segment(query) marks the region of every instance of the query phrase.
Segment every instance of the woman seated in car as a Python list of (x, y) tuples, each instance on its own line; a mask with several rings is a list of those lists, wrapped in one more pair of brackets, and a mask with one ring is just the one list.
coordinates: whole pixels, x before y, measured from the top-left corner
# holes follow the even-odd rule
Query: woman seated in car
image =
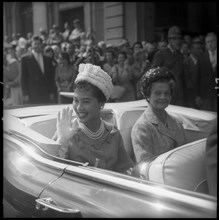
[(170, 103), (172, 94), (174, 90), (175, 78), (173, 74), (165, 67), (157, 67), (146, 72), (142, 79), (142, 91), (148, 103), (148, 107), (146, 109), (134, 125), (132, 129), (131, 135), (134, 152), (136, 159), (137, 164), (142, 161), (152, 160), (152, 159), (161, 154), (179, 146), (186, 144), (186, 138), (184, 129), (180, 121), (176, 118), (168, 114), (165, 109), (167, 108)]
[[(92, 166), (124, 173), (130, 173), (133, 163), (126, 151), (124, 147), (122, 137), (118, 129), (113, 125), (103, 120), (100, 116), (100, 112), (103, 108), (105, 103), (109, 98), (113, 91), (113, 84), (110, 76), (99, 67), (88, 63), (88, 64), (79, 64), (79, 73), (75, 81), (73, 97), (73, 109), (67, 108), (58, 113), (57, 124), (56, 141), (61, 144), (59, 151), (59, 156), (68, 159), (84, 163), (87, 162)], [(74, 109), (77, 117), (74, 120), (72, 114)]]

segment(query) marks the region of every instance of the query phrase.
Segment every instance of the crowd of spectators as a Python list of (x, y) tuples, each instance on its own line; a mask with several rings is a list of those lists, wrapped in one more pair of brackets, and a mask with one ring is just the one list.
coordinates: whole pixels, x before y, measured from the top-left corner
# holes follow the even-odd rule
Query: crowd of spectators
[[(217, 69), (217, 52), (213, 56), (213, 51), (217, 51), (217, 36), (213, 33), (209, 33), (205, 36), (201, 35), (194, 36), (186, 35), (183, 36), (179, 27), (174, 26), (169, 29), (167, 39), (162, 39), (158, 42), (137, 41), (132, 44), (125, 37), (118, 45), (113, 45), (102, 41), (96, 42), (95, 37), (91, 31), (85, 32), (81, 27), (80, 21), (77, 19), (73, 21), (74, 27), (72, 31), (67, 21), (64, 25), (64, 32), (60, 32), (60, 28), (54, 24), (48, 33), (47, 30), (40, 28), (38, 35), (42, 42), (42, 51), (44, 56), (51, 57), (53, 68), (53, 74), (50, 79), (54, 87), (54, 98), (50, 100), (50, 103), (71, 103), (71, 100), (60, 97), (59, 92), (69, 92), (73, 91), (74, 81), (78, 73), (78, 68), (80, 63), (91, 63), (99, 66), (111, 76), (115, 88), (123, 87), (126, 89), (115, 95), (108, 101), (113, 102), (132, 101), (144, 98), (139, 89), (141, 85), (141, 79), (148, 69), (160, 66), (165, 66), (173, 72), (179, 83), (176, 100), (171, 103), (172, 104), (201, 109), (216, 111), (215, 104), (203, 105), (205, 97), (202, 93), (208, 87), (215, 87), (215, 81)], [(32, 52), (33, 48), (33, 37), (32, 33), (28, 33), (25, 38), (19, 35), (13, 34), (10, 40), (8, 36), (4, 38), (4, 79), (4, 105), (22, 105), (27, 103), (22, 96), (23, 91), (21, 62), (23, 57), (27, 54)], [(212, 67), (207, 70), (206, 75), (211, 74), (213, 77), (209, 83), (201, 81), (203, 65), (208, 65), (203, 63), (204, 55), (208, 50), (212, 51), (210, 54), (209, 63)], [(215, 100), (215, 93), (210, 98), (208, 93), (208, 99)]]

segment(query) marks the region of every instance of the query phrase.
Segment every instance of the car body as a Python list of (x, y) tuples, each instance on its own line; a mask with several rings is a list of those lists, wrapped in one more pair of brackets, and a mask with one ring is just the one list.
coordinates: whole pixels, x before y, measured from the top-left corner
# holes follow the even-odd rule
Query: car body
[[(4, 168), (3, 193), (4, 217), (80, 217), (105, 217), (109, 218), (119, 217), (170, 218), (168, 217), (181, 218), (185, 217), (200, 218), (216, 217), (217, 201), (215, 197), (206, 194), (159, 183), (140, 178), (119, 173), (90, 166), (86, 163), (81, 163), (64, 159), (58, 157), (58, 151), (59, 145), (51, 139), (56, 129), (56, 119), (58, 111), (70, 105), (50, 105), (46, 106), (27, 107), (4, 110), (3, 120), (4, 124), (3, 142), (4, 146)], [(210, 127), (212, 121), (217, 115), (212, 112), (207, 112), (175, 106), (169, 106), (168, 111), (181, 118), (184, 123), (192, 132), (196, 132), (198, 138), (205, 138)], [(123, 103), (106, 103), (105, 108), (101, 113), (103, 118), (122, 129), (122, 117), (128, 112), (137, 111), (137, 118), (147, 106), (146, 100)]]

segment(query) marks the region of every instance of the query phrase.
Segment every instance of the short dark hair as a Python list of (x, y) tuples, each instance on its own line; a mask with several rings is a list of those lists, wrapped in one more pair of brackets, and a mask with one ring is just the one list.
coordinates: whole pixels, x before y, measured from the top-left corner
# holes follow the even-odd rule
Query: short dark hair
[(117, 56), (117, 58), (120, 54), (124, 55), (125, 59), (127, 59), (127, 53), (123, 51), (120, 51)]
[(108, 49), (107, 48), (106, 53), (111, 53), (113, 57), (114, 58), (115, 58), (115, 54), (113, 50), (112, 49)]
[(42, 38), (38, 35), (34, 35), (36, 36), (33, 36), (32, 41), (40, 41), (42, 44), (43, 42)]
[(134, 43), (132, 48), (134, 49), (135, 45), (140, 45), (140, 48), (143, 48), (143, 46), (141, 42), (139, 41), (138, 41)]
[(97, 87), (90, 83), (86, 81), (82, 81), (75, 83), (74, 90), (75, 91), (77, 89), (81, 90), (81, 89), (86, 91), (90, 91), (91, 89), (92, 94), (97, 98), (98, 102), (103, 103), (107, 102), (106, 101), (106, 98), (103, 92)]
[(54, 51), (51, 46), (47, 45), (44, 49), (45, 54), (46, 53), (49, 52), (53, 52), (54, 54)]

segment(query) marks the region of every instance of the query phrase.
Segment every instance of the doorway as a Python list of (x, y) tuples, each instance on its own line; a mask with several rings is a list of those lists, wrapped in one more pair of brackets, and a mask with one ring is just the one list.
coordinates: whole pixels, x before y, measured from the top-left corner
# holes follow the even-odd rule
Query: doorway
[(59, 19), (60, 17), (60, 29), (63, 33), (64, 29), (64, 23), (67, 22), (69, 23), (71, 31), (72, 29), (73, 31), (74, 25), (73, 27), (73, 22), (75, 19), (79, 19), (81, 24), (82, 29), (84, 30), (84, 11), (83, 7), (76, 7), (78, 8), (74, 8), (66, 10), (61, 11), (60, 14)]

